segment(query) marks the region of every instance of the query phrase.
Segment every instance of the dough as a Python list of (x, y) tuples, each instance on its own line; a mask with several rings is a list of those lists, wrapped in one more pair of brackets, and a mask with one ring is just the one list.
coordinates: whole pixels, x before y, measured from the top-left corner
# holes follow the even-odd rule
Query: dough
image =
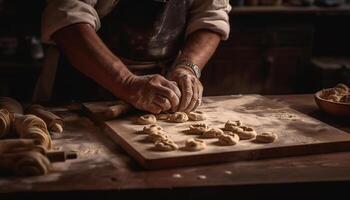
[(46, 108), (40, 105), (36, 104), (34, 104), (27, 108), (26, 111), (27, 114), (32, 114), (39, 117), (40, 118), (45, 122), (49, 130), (58, 133), (62, 133), (64, 124), (63, 119), (55, 114), (47, 110), (46, 109)]
[(342, 90), (338, 91), (340, 90), (337, 91), (341, 93), (340, 94), (344, 93), (342, 94), (349, 93), (349, 89), (350, 90), (348, 86), (342, 83), (340, 83), (336, 85), (335, 88), (338, 88)]
[(11, 132), (12, 127), (13, 125), (14, 119), (14, 115), (7, 110), (5, 109), (0, 109), (0, 138), (2, 138), (8, 136)]
[(143, 133), (148, 134), (156, 133), (163, 130), (163, 128), (158, 125), (154, 124), (151, 125), (147, 127), (146, 125), (143, 129)]
[(192, 121), (202, 121), (206, 120), (207, 117), (206, 116), (202, 111), (196, 111), (188, 113), (188, 118)]
[(178, 145), (173, 141), (169, 139), (165, 139), (163, 140), (159, 140), (155, 142), (155, 149), (159, 151), (173, 151), (178, 149)]
[(256, 131), (252, 128), (244, 126), (239, 127), (244, 130), (240, 131), (234, 132), (239, 136), (240, 140), (248, 140), (254, 138), (255, 138), (256, 134), (257, 135)]
[(14, 173), (21, 176), (35, 176), (48, 174), (50, 167), (50, 161), (44, 156), (40, 153), (36, 152), (24, 152), (19, 155), (14, 164), (13, 169)]
[(258, 134), (256, 137), (255, 142), (260, 143), (271, 143), (275, 141), (278, 137), (275, 133), (267, 132), (263, 132), (265, 133)]
[(226, 146), (236, 145), (239, 141), (239, 136), (236, 134), (229, 135), (223, 134), (218, 137), (218, 140), (219, 144)]
[(35, 139), (38, 143), (38, 144), (43, 146), (48, 149), (52, 148), (51, 147), (51, 138), (47, 128), (46, 124), (43, 120), (38, 117), (34, 115), (15, 115), (15, 121), (14, 123), (15, 129), (20, 138), (25, 139)]
[(222, 129), (216, 128), (210, 128), (210, 129), (202, 134), (202, 137), (205, 138), (216, 138), (224, 134), (224, 131), (220, 130)]
[(234, 121), (229, 120), (229, 122), (228, 120), (225, 124), (225, 130), (233, 130), (237, 127), (239, 127), (243, 125), (241, 121), (238, 120)]
[(238, 131), (242, 131), (244, 130), (240, 127), (236, 126), (225, 126), (224, 131), (229, 131), (235, 133), (240, 132)]
[(176, 112), (172, 114), (171, 113), (168, 119), (169, 122), (180, 123), (182, 123), (188, 121), (188, 117), (186, 113), (182, 112)]
[(327, 100), (335, 102), (339, 102), (341, 98), (341, 96), (337, 95), (330, 95), (324, 99)]
[(9, 111), (10, 113), (23, 114), (23, 108), (21, 104), (17, 101), (14, 99), (7, 97), (0, 97), (0, 109), (5, 109)]
[(156, 115), (156, 119), (159, 120), (168, 120), (169, 118), (169, 114), (161, 113), (163, 114), (160, 114)]
[(148, 134), (148, 135), (146, 139), (151, 142), (155, 142), (169, 139), (165, 132), (163, 131), (157, 131), (159, 132), (155, 132)]
[(155, 124), (157, 121), (155, 115), (151, 114), (147, 114), (147, 115), (140, 116), (137, 120), (137, 123), (141, 125)]
[(344, 103), (350, 104), (350, 95), (346, 95), (342, 97), (341, 98), (339, 101), (339, 102)]
[(208, 125), (204, 123), (199, 123), (201, 124), (193, 124), (189, 126), (189, 130), (187, 132), (190, 134), (196, 134), (201, 135), (205, 132), (209, 131), (209, 129)]
[(195, 139), (191, 138), (193, 139), (188, 139), (185, 143), (185, 149), (188, 151), (198, 151), (202, 150), (206, 148), (206, 145), (204, 141), (203, 140)]

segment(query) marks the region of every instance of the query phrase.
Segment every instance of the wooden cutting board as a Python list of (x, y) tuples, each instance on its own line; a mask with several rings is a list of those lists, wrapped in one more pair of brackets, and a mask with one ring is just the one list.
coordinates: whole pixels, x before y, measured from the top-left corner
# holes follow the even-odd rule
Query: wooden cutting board
[[(246, 125), (252, 127), (259, 133), (268, 131), (276, 133), (279, 138), (276, 142), (268, 144), (257, 144), (250, 140), (246, 140), (240, 141), (236, 146), (219, 146), (216, 139), (205, 139), (207, 146), (205, 150), (194, 152), (189, 152), (181, 149), (170, 152), (163, 152), (155, 151), (152, 143), (147, 143), (145, 140), (146, 135), (138, 134), (145, 126), (135, 124), (134, 121), (140, 114), (126, 116), (118, 119), (103, 122), (99, 121), (109, 136), (144, 167), (150, 169), (166, 168), (193, 165), (242, 160), (251, 160), (267, 158), (325, 153), (350, 150), (350, 134), (337, 129), (292, 109), (284, 104), (270, 100), (258, 95), (248, 95), (244, 96), (234, 96), (204, 97), (203, 104), (199, 109), (207, 114), (208, 118), (205, 122), (212, 127), (222, 128), (227, 120), (240, 120)], [(173, 123), (159, 121), (159, 125), (163, 127), (170, 137), (182, 148), (186, 139), (197, 137), (194, 135), (189, 135), (183, 132), (192, 124), (197, 122)], [(90, 113), (93, 118), (96, 108), (107, 103), (85, 103), (84, 106)]]

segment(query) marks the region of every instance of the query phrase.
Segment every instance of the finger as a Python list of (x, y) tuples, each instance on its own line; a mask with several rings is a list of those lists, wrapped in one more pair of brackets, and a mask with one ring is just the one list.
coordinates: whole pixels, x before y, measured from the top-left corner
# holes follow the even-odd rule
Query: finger
[(157, 105), (152, 103), (153, 104), (151, 104), (148, 106), (147, 111), (153, 114), (157, 114), (161, 113), (162, 109)]
[[(174, 112), (176, 111), (179, 105), (179, 104), (181, 97), (181, 92), (177, 85), (177, 83), (173, 81), (168, 82), (164, 83), (164, 86), (169, 88), (175, 93), (178, 98), (177, 104), (176, 105), (172, 105), (171, 111)], [(175, 101), (174, 103), (176, 103)]]
[(159, 86), (157, 86), (157, 90), (156, 93), (160, 95), (169, 100), (170, 104), (171, 104), (171, 108), (177, 108), (179, 104), (180, 100), (180, 98), (176, 95), (174, 91), (173, 91), (167, 87), (165, 87), (161, 85)]
[(203, 87), (199, 81), (198, 89), (199, 87), (199, 94), (198, 99), (195, 106), (194, 106), (193, 110), (196, 110), (202, 103), (203, 88)]
[(161, 96), (158, 96), (158, 95), (153, 99), (153, 103), (157, 105), (161, 108), (163, 112), (166, 111), (170, 110), (172, 106), (169, 100)]
[(191, 100), (189, 104), (185, 110), (185, 112), (188, 112), (193, 111), (196, 104), (198, 100), (199, 96), (199, 90), (198, 86), (195, 82), (194, 80), (192, 83), (192, 88), (193, 94)]
[(192, 87), (192, 83), (190, 79), (186, 75), (185, 78), (181, 80), (179, 84), (180, 86), (181, 92), (182, 92), (180, 104), (178, 110), (179, 111), (184, 111), (186, 107), (187, 108), (191, 101), (193, 94)]

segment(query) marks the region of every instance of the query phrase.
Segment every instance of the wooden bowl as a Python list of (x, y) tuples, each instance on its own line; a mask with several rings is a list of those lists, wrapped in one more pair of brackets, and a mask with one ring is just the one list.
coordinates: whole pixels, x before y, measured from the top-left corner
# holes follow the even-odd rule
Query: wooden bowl
[(322, 90), (315, 93), (314, 97), (317, 104), (320, 109), (321, 110), (332, 115), (342, 117), (350, 117), (350, 104), (345, 103), (335, 102), (323, 99), (320, 96), (322, 92)]

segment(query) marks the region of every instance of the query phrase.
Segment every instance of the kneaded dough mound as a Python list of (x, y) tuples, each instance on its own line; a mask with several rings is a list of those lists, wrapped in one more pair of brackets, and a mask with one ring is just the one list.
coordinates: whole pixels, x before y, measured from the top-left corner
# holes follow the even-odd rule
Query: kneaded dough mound
[(230, 146), (235, 145), (239, 142), (239, 136), (236, 134), (228, 135), (224, 134), (220, 136), (219, 135), (218, 140), (219, 144), (226, 146)]
[(205, 138), (216, 138), (224, 134), (224, 131), (220, 130), (222, 129), (216, 128), (210, 128), (210, 129), (202, 134), (202, 137)]
[(151, 114), (147, 114), (147, 115), (140, 116), (137, 120), (137, 123), (141, 125), (155, 124), (157, 121), (155, 115)]
[(207, 118), (205, 113), (201, 111), (195, 111), (188, 113), (188, 116), (191, 121), (203, 121), (207, 119), (205, 118)]
[(206, 143), (202, 140), (196, 139), (190, 138), (192, 139), (188, 139), (185, 143), (185, 149), (188, 151), (198, 151), (202, 150), (206, 148)]
[(155, 149), (159, 151), (173, 151), (178, 149), (178, 145), (173, 141), (169, 139), (165, 139), (163, 140), (159, 140), (155, 142)]
[(256, 137), (255, 142), (260, 143), (271, 143), (275, 141), (275, 139), (276, 141), (278, 137), (275, 133), (267, 132), (263, 132), (265, 133), (258, 134)]
[(176, 112), (172, 114), (171, 113), (168, 119), (169, 122), (178, 123), (182, 123), (188, 121), (189, 118), (188, 117), (186, 113), (182, 112)]
[(147, 138), (146, 139), (151, 142), (155, 142), (164, 140), (168, 139), (168, 137), (164, 131), (159, 131), (157, 132), (156, 132), (148, 134)]
[(204, 123), (199, 123), (201, 124), (193, 124), (189, 126), (189, 128), (188, 133), (192, 134), (196, 134), (201, 135), (206, 132), (209, 131), (209, 127), (208, 125)]
[(163, 130), (164, 129), (160, 126), (155, 124), (152, 124), (147, 127), (146, 125), (143, 129), (143, 133), (148, 134), (156, 133)]
[(244, 126), (239, 127), (243, 129), (243, 131), (238, 131), (236, 134), (239, 136), (240, 140), (247, 140), (255, 138), (257, 134), (255, 130), (252, 128)]
[(236, 128), (241, 126), (243, 125), (241, 121), (238, 120), (234, 121), (229, 120), (229, 122), (228, 120), (225, 124), (225, 128), (224, 129), (229, 131), (233, 130), (232, 131), (236, 129)]

